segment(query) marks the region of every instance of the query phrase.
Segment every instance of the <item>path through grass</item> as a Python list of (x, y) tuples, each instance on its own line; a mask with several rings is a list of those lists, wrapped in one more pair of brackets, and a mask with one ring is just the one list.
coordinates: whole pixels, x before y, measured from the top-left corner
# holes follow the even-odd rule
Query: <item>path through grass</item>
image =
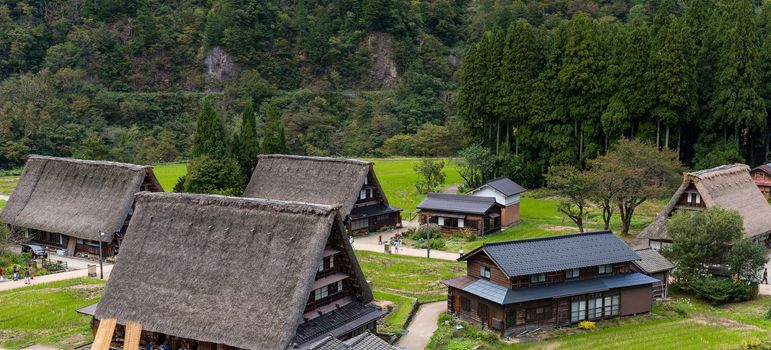
[(12, 349), (20, 348), (35, 343), (43, 344), (63, 349), (70, 349), (88, 342), (92, 339), (90, 324), (90, 317), (76, 313), (76, 310), (97, 302), (102, 292), (104, 285), (104, 281), (93, 279), (80, 278), (43, 284), (0, 292), (0, 347)]

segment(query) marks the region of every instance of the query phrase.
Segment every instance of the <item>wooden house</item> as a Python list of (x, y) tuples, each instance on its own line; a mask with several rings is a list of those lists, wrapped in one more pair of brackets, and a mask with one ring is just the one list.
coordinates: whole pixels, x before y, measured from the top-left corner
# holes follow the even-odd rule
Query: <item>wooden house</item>
[(92, 161), (31, 155), (28, 160), (17, 185), (0, 216), (0, 220), (15, 230), (24, 230), (32, 241), (50, 249), (65, 250), (70, 255), (88, 254), (98, 256), (100, 244), (106, 257), (117, 254), (133, 211), (135, 193), (142, 191), (163, 191), (154, 175), (152, 167), (104, 161)]
[(547, 329), (575, 324), (584, 320), (599, 320), (621, 316), (649, 313), (652, 305), (652, 286), (657, 280), (632, 270), (632, 263), (641, 258), (612, 232), (595, 232), (485, 244), (458, 259), (467, 263), (467, 275), (442, 282), (448, 286), (448, 311), (466, 321), (479, 324), (504, 336), (516, 335), (535, 329)]
[(401, 227), (401, 209), (389, 205), (387, 198), (374, 172), (373, 163), (364, 161), (333, 158), (295, 156), (283, 155), (261, 155), (251, 179), (244, 193), (244, 197), (259, 198), (304, 202), (340, 206), (346, 227), (351, 232), (361, 233), (374, 232), (384, 227)]
[(751, 178), (748, 166), (741, 164), (733, 164), (684, 174), (682, 183), (667, 205), (651, 224), (641, 231), (637, 238), (646, 239), (651, 249), (658, 250), (671, 244), (672, 240), (666, 229), (666, 222), (676, 210), (702, 210), (713, 206), (736, 210), (743, 218), (744, 231), (745, 237), (767, 243), (771, 232), (771, 208), (763, 195)]
[(450, 234), (463, 231), (469, 231), (479, 235), (484, 235), (501, 230), (501, 211), (503, 206), (497, 203), (495, 197), (485, 197), (438, 193), (430, 193), (417, 207), (419, 211), (418, 219), (420, 224), (437, 224), (444, 233)]
[(172, 349), (310, 349), (330, 335), (343, 341), (376, 329), (376, 323), (386, 312), (370, 304), (373, 297), (349, 242), (337, 207), (295, 202), (199, 195), (145, 192), (137, 195), (135, 215), (129, 226), (127, 236), (102, 297), (95, 309), (95, 334), (94, 350), (107, 350), (108, 346), (136, 349), (149, 342), (166, 343)]
[(671, 272), (674, 268), (674, 264), (673, 264), (658, 252), (650, 248), (644, 248), (642, 249), (636, 249), (635, 252), (639, 255), (641, 259), (633, 262), (632, 270), (642, 273), (658, 280), (659, 281), (653, 284), (653, 298), (666, 298), (668, 295), (668, 283)]
[(771, 163), (753, 168), (750, 173), (753, 181), (766, 198), (768, 200), (771, 196)]
[(482, 197), (494, 197), (497, 203), (503, 206), (501, 210), (501, 222), (503, 226), (513, 225), (519, 223), (520, 219), (520, 194), (526, 191), (523, 187), (506, 177), (501, 177), (486, 182), (485, 184), (472, 191), (470, 195)]

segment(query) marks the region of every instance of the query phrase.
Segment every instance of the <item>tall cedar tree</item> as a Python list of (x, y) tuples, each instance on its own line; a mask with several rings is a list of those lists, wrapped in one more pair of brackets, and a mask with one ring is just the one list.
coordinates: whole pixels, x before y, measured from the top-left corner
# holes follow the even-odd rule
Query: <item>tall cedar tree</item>
[(587, 152), (589, 143), (596, 139), (596, 132), (599, 126), (599, 117), (604, 110), (607, 99), (604, 96), (602, 77), (605, 72), (599, 36), (601, 33), (596, 22), (582, 13), (577, 15), (570, 21), (567, 34), (562, 65), (558, 76), (562, 95), (567, 105), (567, 112), (574, 125), (574, 134), (578, 155), (577, 164), (582, 165), (588, 154), (594, 155), (595, 152)]
[[(761, 84), (759, 91), (764, 100), (767, 116), (771, 118), (771, 2), (765, 2), (759, 16), (760, 51), (758, 57), (760, 77)], [(765, 157), (761, 159), (764, 163), (769, 163), (769, 153), (771, 133), (771, 123), (768, 123), (764, 140), (765, 144)]]
[(253, 102), (249, 98), (242, 113), (240, 132), (236, 140), (234, 153), (242, 172), (242, 179), (248, 182), (256, 166), (258, 157), (260, 153), (260, 147), (259, 138), (257, 132), (256, 118), (253, 107)]
[(285, 137), (285, 131), (280, 119), (280, 114), (277, 103), (271, 100), (267, 104), (265, 108), (265, 115), (263, 124), (264, 128), (262, 149), (265, 154), (284, 154), (288, 153)]
[(481, 43), (470, 45), (466, 53), (464, 61), (459, 73), (459, 80), (462, 82), (458, 89), (456, 100), (456, 108), (458, 113), (463, 119), (468, 135), (473, 141), (478, 142), (485, 140), (481, 132), (482, 126), (482, 105), (484, 73), (482, 63), (480, 50)]
[(735, 136), (749, 146), (748, 158), (751, 162), (755, 161), (752, 153), (754, 140), (751, 136), (754, 130), (766, 130), (766, 120), (767, 114), (764, 102), (759, 93), (760, 89), (759, 74), (756, 67), (758, 54), (758, 50), (754, 10), (751, 0), (728, 0), (730, 6), (723, 12), (727, 22), (733, 24), (731, 30), (720, 34), (725, 37), (720, 41), (723, 46), (720, 52), (720, 57), (718, 63), (716, 90), (712, 104), (715, 120), (721, 120), (734, 130)]
[[(667, 20), (663, 20), (656, 33), (651, 73), (655, 98), (655, 106), (651, 112), (657, 126), (656, 139), (657, 147), (669, 148), (671, 128), (677, 128), (687, 122), (693, 114), (696, 101), (694, 78), (694, 69), (689, 53), (689, 44), (686, 40), (687, 34), (681, 20), (671, 15)], [(661, 135), (661, 126), (664, 126), (664, 135)], [(676, 142), (680, 143), (679, 136)]]
[(204, 99), (202, 107), (196, 122), (196, 130), (193, 137), (193, 144), (191, 154), (193, 158), (204, 155), (208, 155), (215, 158), (225, 157), (227, 154), (227, 150), (224, 139), (224, 128), (223, 123), (215, 111), (210, 100), (207, 98)]
[[(498, 78), (502, 82), (500, 91), (505, 102), (499, 106), (498, 114), (503, 116), (505, 120), (505, 144), (510, 147), (512, 126), (517, 129), (527, 122), (530, 117), (536, 114), (535, 107), (536, 100), (532, 97), (536, 86), (543, 58), (539, 48), (534, 29), (524, 20), (520, 20), (509, 26), (506, 37), (500, 76)], [(514, 154), (519, 154), (519, 140), (515, 139)]]

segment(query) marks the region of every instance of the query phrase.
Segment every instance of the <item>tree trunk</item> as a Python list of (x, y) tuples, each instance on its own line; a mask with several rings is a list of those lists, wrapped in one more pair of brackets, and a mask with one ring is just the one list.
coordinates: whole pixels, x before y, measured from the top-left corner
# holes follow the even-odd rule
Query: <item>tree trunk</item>
[(656, 138), (656, 146), (658, 150), (660, 147), (660, 122), (657, 121)]
[(505, 141), (506, 145), (506, 150), (509, 151), (511, 150), (510, 135), (511, 128), (510, 127), (510, 122), (508, 119), (506, 122), (506, 137)]
[(681, 147), (681, 137), (682, 127), (679, 127), (678, 130), (677, 150), (677, 159), (680, 160), (681, 154), (680, 155)]
[(749, 164), (750, 166), (754, 166), (756, 164), (755, 160), (754, 151), (754, 138), (752, 133), (750, 131), (749, 136)]
[(500, 124), (501, 126), (500, 120), (497, 121), (496, 138), (496, 155), (499, 154), (500, 136)]
[(582, 123), (578, 125), (579, 143), (579, 164), (582, 162), (583, 158), (583, 153), (584, 143), (583, 145), (584, 137), (582, 127)]
[(668, 149), (670, 147), (668, 146), (669, 142), (670, 128), (671, 127), (667, 126), (665, 128), (665, 135), (664, 148)]
[(608, 152), (608, 138), (609, 140), (607, 133), (604, 136), (604, 151), (606, 155)]
[(769, 138), (771, 135), (770, 136), (767, 128), (767, 132), (765, 136), (765, 146), (764, 163), (767, 164), (769, 163)]
[(604, 204), (603, 205), (603, 212), (604, 230), (609, 230), (609, 227), (612, 216), (612, 203), (608, 202)]

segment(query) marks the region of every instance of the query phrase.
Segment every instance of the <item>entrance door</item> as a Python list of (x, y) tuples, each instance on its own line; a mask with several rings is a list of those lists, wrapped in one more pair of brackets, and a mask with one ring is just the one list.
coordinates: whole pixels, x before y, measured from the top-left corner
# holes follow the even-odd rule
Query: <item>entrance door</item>
[(377, 218), (375, 217), (373, 217), (368, 219), (369, 221), (369, 232), (376, 232), (377, 230)]

